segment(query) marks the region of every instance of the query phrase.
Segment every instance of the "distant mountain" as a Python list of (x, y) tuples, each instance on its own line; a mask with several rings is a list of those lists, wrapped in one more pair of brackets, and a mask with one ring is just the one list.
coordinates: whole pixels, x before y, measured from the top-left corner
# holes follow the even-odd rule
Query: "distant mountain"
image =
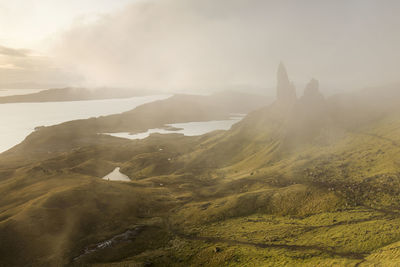
[(41, 91), (36, 93), (21, 95), (8, 96), (0, 97), (0, 104), (9, 103), (17, 103), (40, 102), (54, 102), (71, 101), (94, 100), (102, 99), (123, 98), (128, 98), (138, 96), (149, 95), (158, 93), (156, 91), (146, 90), (141, 90), (113, 88), (98, 88), (94, 89), (80, 88), (72, 88), (68, 87), (66, 88), (50, 89)]

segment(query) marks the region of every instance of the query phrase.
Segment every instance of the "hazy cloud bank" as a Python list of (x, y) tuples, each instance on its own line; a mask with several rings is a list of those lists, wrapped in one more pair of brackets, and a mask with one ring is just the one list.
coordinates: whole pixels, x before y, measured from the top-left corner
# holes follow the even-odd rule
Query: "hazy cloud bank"
[(33, 89), (38, 89), (54, 87), (65, 86), (71, 83), (79, 83), (80, 77), (76, 72), (70, 71), (66, 68), (58, 63), (56, 59), (35, 53), (34, 51), (27, 49), (12, 48), (4, 46), (0, 46), (0, 89), (28, 88)]
[(25, 57), (29, 54), (30, 50), (26, 49), (16, 49), (8, 47), (2, 46), (0, 44), (0, 55), (14, 57)]
[(312, 76), (320, 80), (322, 89), (345, 89), (388, 83), (398, 82), (398, 70), (400, 66), (399, 39), (400, 18), (396, 12), (400, 7), (400, 1), (354, 0), (323, 1), (311, 0), (302, 1), (292, 0), (200, 0), (137, 0), (118, 11), (111, 11), (96, 20), (77, 20), (69, 30), (59, 29), (58, 33), (47, 39), (42, 48), (51, 47), (46, 56), (40, 55), (29, 49), (11, 48), (0, 44), (0, 83), (41, 83), (65, 85), (110, 86), (125, 86), (141, 88), (208, 91), (214, 89), (243, 88), (270, 88), (270, 94), (275, 84), (276, 68), (280, 60), (285, 61), (291, 78), (300, 89)]
[(398, 29), (400, 25), (400, 19), (394, 11), (400, 7), (398, 1), (375, 1), (361, 0), (339, 1), (310, 1), (212, 0), (172, 0), (152, 1), (148, 0), (133, 4), (116, 13), (107, 15), (92, 24), (77, 24), (70, 30), (62, 35), (55, 49), (58, 55), (74, 65), (87, 77), (88, 81), (98, 85), (115, 85), (159, 88), (190, 89), (223, 88), (247, 85), (258, 87), (272, 87), (275, 82), (275, 70), (279, 60), (284, 60), (294, 81), (298, 84), (303, 84), (313, 76), (320, 80), (323, 87), (345, 88), (398, 81), (400, 55), (397, 51), (400, 44)]

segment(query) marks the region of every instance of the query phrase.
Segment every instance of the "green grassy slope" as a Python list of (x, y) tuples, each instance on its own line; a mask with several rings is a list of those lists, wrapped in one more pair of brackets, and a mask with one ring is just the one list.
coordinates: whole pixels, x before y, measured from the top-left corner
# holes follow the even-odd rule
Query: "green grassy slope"
[[(330, 98), (323, 102), (310, 103), (302, 98), (292, 110), (273, 105), (254, 111), (229, 131), (220, 131), (197, 137), (187, 137), (180, 135), (155, 135), (143, 140), (131, 140), (76, 133), (77, 144), (68, 148), (68, 138), (54, 128), (47, 130), (52, 139), (42, 140), (41, 131), (26, 140), (22, 145), (0, 157), (0, 241), (0, 266), (32, 264), (40, 266), (68, 265), (83, 266), (351, 266), (388, 266), (397, 264), (400, 220), (400, 113), (395, 105), (378, 107), (372, 111), (364, 100), (351, 107), (351, 102)], [(116, 167), (132, 178), (131, 182), (110, 182), (99, 179)], [(93, 250), (95, 246), (129, 230), (134, 232), (128, 238), (101, 249)], [(27, 147), (32, 153), (23, 153)]]

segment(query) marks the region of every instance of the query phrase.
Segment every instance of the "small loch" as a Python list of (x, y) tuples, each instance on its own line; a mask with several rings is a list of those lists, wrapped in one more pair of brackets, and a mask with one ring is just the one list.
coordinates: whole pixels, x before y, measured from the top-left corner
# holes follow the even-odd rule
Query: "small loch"
[(131, 179), (126, 175), (120, 172), (120, 167), (116, 167), (113, 171), (102, 178), (103, 180), (114, 181), (131, 181)]

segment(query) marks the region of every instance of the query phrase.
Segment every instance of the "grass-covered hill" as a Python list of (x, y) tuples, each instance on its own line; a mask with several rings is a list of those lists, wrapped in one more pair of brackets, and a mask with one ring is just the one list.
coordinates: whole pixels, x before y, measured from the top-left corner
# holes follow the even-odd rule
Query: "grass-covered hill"
[[(240, 111), (214, 104), (210, 99), (191, 101), (182, 95), (159, 103), (159, 113), (145, 105), (123, 115), (67, 123), (42, 129), (34, 133), (18, 146), (0, 156), (0, 266), (269, 266), (396, 266), (399, 262), (398, 250), (400, 219), (400, 120), (399, 100), (394, 89), (362, 92), (325, 98), (312, 88), (292, 104), (277, 102), (253, 111), (228, 131), (219, 131), (191, 138), (176, 134), (164, 135), (155, 134), (143, 140), (128, 140), (96, 134), (117, 124), (131, 131), (137, 131), (178, 121), (209, 118), (205, 110), (211, 110), (223, 118), (226, 114)], [(132, 182), (110, 182), (99, 179), (116, 168), (121, 166), (121, 172), (132, 178)], [(148, 120), (140, 123), (144, 113)], [(154, 118), (154, 124), (148, 124), (149, 118)], [(172, 122), (167, 115), (175, 114)]]

